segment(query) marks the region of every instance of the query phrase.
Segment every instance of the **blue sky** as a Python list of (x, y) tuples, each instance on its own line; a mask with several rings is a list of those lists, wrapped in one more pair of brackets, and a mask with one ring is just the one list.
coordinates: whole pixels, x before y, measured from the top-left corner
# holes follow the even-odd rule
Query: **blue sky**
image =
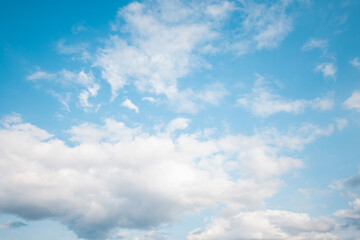
[(339, 1), (285, 0), (281, 1), (125, 1), (60, 1), (56, 2), (34, 1), (0, 2), (0, 165), (0, 239), (127, 240), (338, 239), (356, 240), (360, 234), (360, 174), (359, 170), (360, 142), (360, 1)]

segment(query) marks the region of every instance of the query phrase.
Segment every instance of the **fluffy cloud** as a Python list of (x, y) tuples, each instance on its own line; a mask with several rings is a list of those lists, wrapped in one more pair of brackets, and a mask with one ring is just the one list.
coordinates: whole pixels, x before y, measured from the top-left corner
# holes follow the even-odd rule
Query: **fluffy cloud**
[(157, 102), (155, 101), (157, 100), (152, 97), (143, 97), (142, 99), (143, 101), (147, 101), (151, 103)]
[(282, 97), (271, 92), (271, 90), (266, 87), (264, 77), (257, 75), (257, 79), (254, 84), (251, 94), (246, 94), (241, 97), (237, 99), (237, 104), (252, 112), (253, 114), (258, 116), (265, 117), (281, 112), (296, 114), (303, 112), (307, 108), (322, 110), (327, 110), (332, 109), (333, 105), (333, 98), (332, 94), (328, 94), (328, 96), (323, 98), (318, 98), (311, 100), (300, 99), (296, 100), (288, 99)]
[[(107, 45), (98, 54), (95, 65), (99, 67), (103, 78), (111, 85), (112, 93), (112, 99), (116, 98), (118, 91), (127, 85), (134, 84), (140, 92), (146, 92), (158, 95), (164, 95), (176, 110), (182, 112), (196, 112), (202, 103), (217, 104), (227, 93), (225, 89), (217, 83), (208, 86), (217, 86), (210, 89), (199, 90), (185, 89), (179, 89), (178, 80), (184, 81), (191, 71), (196, 68), (211, 67), (202, 57), (207, 53), (223, 51), (227, 48), (243, 53), (258, 49), (277, 47), (291, 30), (292, 20), (286, 11), (288, 5), (286, 1), (273, 4), (240, 3), (237, 7), (235, 3), (226, 2), (210, 4), (201, 3), (201, 7), (190, 4), (184, 4), (180, 1), (158, 1), (154, 5), (146, 1), (142, 3), (134, 2), (120, 9), (113, 25), (115, 32), (109, 40)], [(222, 32), (217, 26), (226, 24), (226, 17), (232, 14), (242, 14), (242, 18), (238, 20), (235, 33)], [(224, 45), (217, 43), (226, 36), (230, 36), (226, 48), (220, 47), (216, 49), (213, 45)], [(127, 32), (127, 37), (121, 37), (116, 31)]]
[(330, 219), (312, 219), (306, 214), (297, 213), (277, 210), (264, 210), (266, 211), (241, 212), (235, 215), (211, 218), (211, 223), (207, 225), (204, 231), (196, 230), (189, 234), (187, 238), (189, 240), (211, 240), (224, 239), (231, 240), (240, 239), (249, 240), (262, 239), (266, 240), (279, 239), (294, 239), (298, 240), (315, 239), (340, 239), (329, 232), (333, 229), (335, 224)]
[(131, 37), (130, 42), (117, 36), (113, 36), (109, 42), (108, 46), (101, 51), (98, 57), (97, 64), (102, 70), (102, 77), (111, 84), (113, 97), (115, 97), (118, 90), (127, 84), (132, 78), (135, 84), (140, 91), (145, 91), (157, 94), (164, 94), (170, 98), (174, 97), (178, 92), (177, 85), (177, 79), (185, 76), (194, 67), (198, 65), (194, 53), (198, 47), (204, 44), (216, 35), (206, 23), (197, 22), (193, 17), (195, 9), (190, 8), (177, 1), (171, 1), (168, 3), (159, 1), (159, 4), (153, 5), (147, 2), (143, 3), (132, 3), (118, 11), (118, 19), (123, 19), (127, 24), (120, 27), (125, 31), (129, 32)]
[(176, 130), (180, 130), (185, 129), (187, 128), (190, 122), (190, 119), (182, 118), (176, 118), (170, 122), (166, 128), (166, 132), (168, 133), (172, 133), (176, 131)]
[(349, 209), (342, 209), (338, 210), (333, 214), (336, 218), (342, 225), (340, 233), (345, 239), (359, 239), (353, 236), (360, 236), (360, 198), (358, 194), (358, 190), (360, 186), (360, 172), (346, 179), (334, 181), (331, 187), (335, 189), (340, 190), (343, 197), (347, 197), (353, 199), (349, 203)]
[(325, 62), (327, 63), (322, 63), (316, 66), (315, 71), (320, 72), (322, 72), (323, 76), (326, 77), (335, 78), (337, 70), (337, 68), (333, 63)]
[(350, 97), (343, 103), (346, 108), (349, 109), (354, 109), (359, 112), (360, 112), (360, 91), (354, 91)]
[(135, 111), (137, 113), (139, 113), (139, 108), (133, 103), (132, 102), (132, 101), (127, 98), (122, 102), (121, 106), (122, 104), (122, 106)]
[[(131, 228), (144, 229), (173, 221), (182, 214), (194, 212), (221, 204), (231, 208), (252, 210), (262, 208), (264, 199), (274, 195), (281, 185), (280, 176), (289, 171), (303, 166), (302, 161), (285, 154), (309, 142), (322, 133), (311, 136), (302, 131), (303, 136), (288, 135), (283, 137), (279, 132), (261, 133), (251, 136), (239, 135), (228, 135), (215, 139), (207, 137), (201, 132), (190, 134), (181, 133), (174, 135), (168, 133), (187, 128), (188, 119), (177, 118), (165, 127), (165, 131), (152, 135), (142, 131), (140, 127), (130, 128), (112, 119), (107, 119), (102, 126), (88, 123), (72, 127), (68, 132), (75, 145), (71, 147), (44, 130), (28, 123), (23, 123), (17, 114), (4, 119), (0, 134), (0, 173), (3, 179), (0, 183), (0, 211), (20, 216), (26, 219), (39, 219), (48, 218), (57, 219), (81, 237), (89, 239), (105, 239), (114, 228)], [(292, 147), (287, 143), (292, 142)]]
[(350, 209), (348, 209), (344, 210), (344, 209), (336, 211), (334, 214), (334, 215), (347, 221), (350, 225), (354, 226), (358, 229), (360, 230), (360, 198), (356, 198), (356, 199), (349, 203)]

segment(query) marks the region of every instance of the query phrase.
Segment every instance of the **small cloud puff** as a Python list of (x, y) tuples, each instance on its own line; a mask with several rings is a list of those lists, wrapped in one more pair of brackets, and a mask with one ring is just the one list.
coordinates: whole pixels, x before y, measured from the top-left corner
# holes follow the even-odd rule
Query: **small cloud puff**
[(315, 69), (315, 71), (320, 72), (322, 72), (323, 76), (326, 77), (335, 78), (337, 70), (337, 67), (332, 63), (327, 62), (317, 65), (317, 67)]
[(355, 67), (360, 69), (360, 64), (359, 57), (355, 57), (350, 63)]
[(137, 113), (139, 113), (139, 109), (136, 105), (132, 103), (132, 101), (127, 98), (125, 98), (127, 99), (123, 101), (121, 105), (124, 107), (128, 108), (135, 111)]

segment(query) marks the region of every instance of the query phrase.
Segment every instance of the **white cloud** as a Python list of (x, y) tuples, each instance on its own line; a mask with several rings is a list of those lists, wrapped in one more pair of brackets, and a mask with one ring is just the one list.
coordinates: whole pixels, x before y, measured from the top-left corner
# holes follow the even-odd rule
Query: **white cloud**
[[(186, 78), (193, 69), (203, 67), (210, 67), (202, 55), (219, 51), (215, 46), (223, 34), (231, 36), (231, 40), (226, 45), (241, 52), (240, 47), (246, 45), (244, 52), (260, 49), (277, 47), (280, 43), (292, 29), (292, 17), (286, 13), (288, 5), (285, 1), (273, 4), (241, 3), (239, 7), (233, 2), (226, 2), (212, 4), (206, 3), (201, 4), (201, 8), (192, 4), (184, 4), (179, 1), (159, 1), (154, 4), (146, 1), (142, 3), (135, 2), (119, 9), (117, 18), (113, 24), (114, 34), (110, 38), (106, 46), (99, 51), (95, 63), (100, 69), (103, 78), (111, 85), (112, 93), (112, 101), (116, 98), (118, 91), (127, 85), (134, 84), (140, 92), (163, 95), (168, 99), (171, 106), (176, 106), (177, 112), (196, 112), (204, 103), (217, 104), (226, 93), (224, 88), (201, 89), (195, 90), (178, 88), (178, 80), (186, 80)], [(225, 23), (219, 21), (225, 21), (226, 17), (235, 11), (240, 11), (243, 17), (239, 20), (238, 25), (234, 33), (222, 33), (218, 26)], [(127, 32), (129, 38), (122, 38), (116, 31)], [(207, 86), (220, 86), (216, 82)]]
[(335, 120), (335, 121), (337, 125), (338, 130), (342, 130), (343, 129), (347, 126), (348, 122), (347, 119), (343, 118), (338, 118), (336, 119)]
[(337, 67), (332, 63), (328, 63), (328, 62), (326, 63), (322, 63), (318, 65), (317, 66), (315, 69), (316, 71), (321, 72), (322, 72), (324, 77), (326, 77), (335, 78), (337, 70)]
[(70, 85), (77, 84), (85, 86), (86, 86), (90, 85), (94, 83), (95, 79), (91, 71), (88, 73), (83, 72), (85, 71), (80, 71), (77, 73), (64, 69), (60, 71), (55, 73), (49, 73), (42, 71), (37, 71), (27, 77), (28, 80), (36, 81), (39, 80), (48, 80), (58, 82), (67, 85), (72, 84)]
[(360, 64), (359, 57), (355, 57), (351, 62), (352, 65), (357, 68), (360, 68)]
[(289, 1), (281, 1), (271, 4), (266, 3), (258, 4), (254, 2), (247, 2), (243, 1), (240, 10), (244, 17), (239, 24), (240, 34), (236, 37), (240, 40), (232, 46), (237, 50), (240, 55), (255, 49), (263, 49), (276, 48), (282, 42), (292, 29), (292, 17), (287, 13), (287, 9)]
[(324, 51), (326, 51), (326, 50), (328, 47), (329, 46), (328, 41), (327, 39), (322, 39), (312, 38), (309, 40), (303, 45), (302, 50), (303, 51), (307, 51), (312, 50), (316, 48), (318, 48)]
[(358, 228), (360, 228), (360, 220), (359, 222), (360, 216), (360, 198), (356, 198), (356, 199), (349, 203), (350, 209), (342, 209), (335, 212), (334, 215), (340, 218), (342, 218), (346, 220), (349, 224), (354, 225)]
[(135, 111), (137, 113), (139, 113), (139, 110), (137, 106), (131, 102), (131, 99), (130, 101), (127, 97), (127, 99), (123, 101), (121, 105), (124, 107), (128, 108)]
[(358, 91), (354, 91), (350, 97), (343, 103), (345, 107), (345, 108), (350, 109), (354, 109), (359, 112), (360, 112), (360, 91), (356, 90)]
[(142, 100), (144, 101), (148, 101), (152, 103), (156, 102), (156, 100), (152, 97), (143, 97)]
[(182, 130), (187, 128), (190, 122), (190, 119), (182, 118), (177, 118), (173, 120), (167, 125), (166, 132), (171, 133), (172, 133), (177, 130)]
[(28, 80), (32, 80), (45, 79), (54, 79), (56, 76), (56, 74), (52, 74), (42, 71), (37, 71), (33, 73), (28, 76), (27, 77)]
[[(96, 97), (100, 86), (98, 83), (95, 83), (95, 78), (92, 72), (90, 71), (87, 73), (82, 70), (78, 72), (69, 71), (69, 70), (64, 69), (54, 73), (49, 73), (41, 71), (38, 71), (32, 74), (27, 77), (28, 80), (36, 81), (43, 80), (53, 81), (61, 84), (65, 86), (69, 86), (75, 88), (78, 86), (84, 87), (86, 89), (81, 90), (78, 97), (80, 106), (87, 112), (94, 108), (96, 112), (101, 106), (100, 104), (95, 106), (91, 103), (89, 103), (89, 97)], [(50, 90), (50, 94), (58, 100), (63, 106), (65, 110), (69, 112), (70, 110), (69, 104), (70, 100), (70, 95), (66, 94), (65, 96)]]
[(215, 36), (215, 34), (210, 28), (207, 23), (196, 22), (191, 15), (195, 10), (188, 7), (176, 1), (172, 1), (168, 3), (163, 2), (153, 5), (147, 2), (142, 4), (135, 2), (119, 10), (118, 18), (126, 21), (125, 26), (121, 26), (122, 30), (130, 33), (130, 41), (126, 41), (118, 36), (111, 37), (108, 46), (99, 53), (96, 64), (101, 68), (103, 78), (111, 84), (113, 98), (117, 96), (117, 91), (132, 81), (140, 91), (158, 94), (164, 94), (169, 98), (173, 97), (178, 93), (177, 84), (177, 79), (186, 76), (191, 69), (197, 65), (196, 57), (194, 54), (195, 49), (202, 45)]
[(214, 83), (207, 86), (202, 90), (194, 91), (191, 89), (187, 89), (183, 91), (178, 92), (178, 94), (170, 98), (170, 105), (178, 112), (183, 112), (194, 113), (198, 111), (202, 107), (206, 104), (218, 105), (219, 101), (223, 98), (228, 94), (227, 90), (219, 83)]
[[(91, 87), (89, 87), (85, 90), (82, 90), (79, 95), (79, 101), (80, 105), (84, 108), (84, 111), (90, 111), (95, 106), (91, 103), (89, 103), (88, 99), (91, 97), (96, 97), (99, 90), (100, 89), (100, 85), (99, 84), (95, 84)], [(96, 112), (99, 109), (100, 105), (99, 104), (96, 108)]]
[(141, 128), (130, 128), (126, 127), (124, 123), (116, 121), (112, 119), (105, 119), (103, 126), (88, 123), (84, 123), (78, 126), (74, 126), (68, 131), (71, 135), (70, 140), (74, 142), (81, 143), (91, 143), (93, 144), (101, 142), (107, 142), (114, 143), (120, 141), (128, 142), (132, 140), (136, 136), (141, 135)]
[(306, 108), (310, 108), (318, 110), (328, 110), (332, 109), (334, 100), (333, 99), (333, 94), (329, 93), (328, 96), (320, 98), (321, 97), (316, 98), (312, 100), (298, 99), (297, 100), (287, 99), (280, 96), (271, 92), (271, 89), (267, 88), (265, 83), (265, 79), (261, 75), (257, 75), (257, 79), (254, 84), (251, 94), (246, 94), (237, 99), (237, 104), (252, 112), (255, 115), (263, 117), (267, 117), (273, 114), (281, 112), (296, 114), (303, 112)]
[(280, 175), (303, 166), (302, 161), (287, 155), (298, 145), (304, 145), (315, 138), (302, 131), (303, 136), (293, 141), (292, 149), (282, 141), (291, 142), (292, 136), (284, 137), (278, 132), (272, 135), (267, 133), (250, 136), (240, 135), (228, 135), (212, 139), (198, 133), (172, 135), (165, 132), (184, 129), (188, 126), (188, 120), (179, 118), (171, 122), (165, 130), (154, 135), (142, 131), (140, 127), (130, 128), (112, 119), (106, 119), (104, 125), (98, 125), (87, 123), (72, 127), (68, 132), (75, 143), (72, 147), (43, 130), (28, 123), (21, 122), (18, 116), (14, 115), (3, 120), (3, 126), (0, 130), (0, 174), (3, 180), (0, 184), (0, 210), (31, 220), (47, 218), (56, 219), (66, 225), (80, 237), (91, 239), (105, 239), (114, 228), (129, 228), (144, 229), (173, 221), (184, 213), (193, 213), (205, 208), (214, 207), (219, 204), (236, 209), (254, 210), (264, 207), (264, 199), (273, 196), (281, 186)]
[(234, 215), (219, 217), (215, 217), (211, 219), (211, 223), (207, 225), (204, 231), (198, 229), (193, 231), (187, 236), (187, 240), (194, 240), (243, 239), (262, 239), (266, 240), (279, 239), (292, 239), (296, 240), (319, 239), (330, 239), (334, 240), (339, 238), (328, 232), (332, 231), (335, 225), (330, 219), (311, 219), (307, 214), (276, 210), (264, 210), (266, 211), (241, 212)]
[(233, 2), (223, 1), (221, 3), (213, 4), (211, 4), (207, 6), (206, 7), (205, 13), (216, 19), (222, 19), (228, 16), (229, 12), (231, 12), (235, 10), (235, 5)]

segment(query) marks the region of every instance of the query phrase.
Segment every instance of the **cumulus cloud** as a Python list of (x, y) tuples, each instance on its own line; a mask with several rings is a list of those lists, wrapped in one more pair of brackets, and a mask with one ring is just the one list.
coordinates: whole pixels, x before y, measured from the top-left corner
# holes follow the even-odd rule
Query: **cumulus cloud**
[[(237, 7), (235, 2), (209, 3), (200, 3), (201, 7), (190, 4), (185, 4), (180, 1), (159, 1), (154, 4), (147, 1), (142, 3), (134, 2), (120, 9), (113, 25), (115, 31), (108, 41), (107, 45), (99, 51), (95, 65), (99, 67), (103, 78), (111, 85), (112, 93), (112, 99), (116, 98), (118, 91), (127, 85), (134, 84), (139, 91), (159, 95), (164, 95), (169, 101), (171, 106), (177, 106), (176, 110), (182, 112), (196, 112), (202, 103), (217, 104), (226, 93), (223, 87), (203, 90), (179, 89), (178, 84), (179, 80), (185, 81), (190, 72), (194, 69), (210, 67), (203, 56), (211, 52), (222, 51), (221, 49), (215, 49), (214, 44), (226, 35), (232, 36), (227, 45), (230, 49), (245, 53), (249, 51), (277, 47), (280, 43), (292, 29), (292, 18), (285, 12), (288, 5), (286, 1), (272, 4), (239, 3)], [(226, 17), (236, 13), (240, 12), (243, 17), (237, 20), (235, 33), (222, 33), (218, 27), (221, 20), (223, 25)], [(119, 31), (128, 33), (126, 39), (116, 33)], [(216, 83), (208, 86), (220, 84)]]
[(335, 224), (329, 219), (312, 219), (307, 214), (276, 210), (263, 210), (265, 211), (241, 212), (234, 215), (220, 217), (215, 217), (211, 219), (211, 223), (206, 226), (205, 230), (202, 231), (198, 229), (190, 233), (187, 237), (188, 240), (209, 240), (226, 239), (230, 240), (241, 239), (251, 240), (260, 239), (268, 240), (277, 239), (294, 239), (298, 240), (317, 239), (340, 239), (329, 232), (334, 228)]
[[(360, 198), (358, 194), (358, 190), (360, 186), (360, 174), (359, 172), (354, 175), (346, 179), (338, 180), (333, 183), (331, 187), (341, 191), (341, 195), (348, 198), (353, 199), (349, 203), (349, 209), (341, 209), (336, 211), (333, 215), (344, 223), (346, 224), (342, 227), (344, 236), (346, 234), (352, 237), (355, 236), (359, 236), (360, 232)], [(354, 239), (353, 237), (348, 239)]]
[(337, 70), (337, 67), (332, 63), (327, 62), (319, 64), (318, 64), (315, 69), (315, 71), (319, 72), (323, 72), (322, 73), (324, 77), (335, 78)]
[(173, 221), (185, 213), (189, 213), (220, 204), (236, 209), (255, 210), (264, 207), (264, 199), (274, 195), (281, 186), (280, 175), (303, 166), (302, 160), (288, 156), (296, 146), (305, 144), (314, 139), (303, 131), (304, 136), (292, 141), (292, 148), (282, 141), (291, 142), (292, 136), (282, 137), (280, 132), (276, 132), (252, 135), (227, 135), (217, 138), (210, 138), (200, 132), (173, 135), (166, 132), (184, 129), (188, 126), (188, 119), (178, 118), (169, 123), (165, 130), (154, 135), (142, 131), (141, 127), (131, 128), (122, 123), (112, 119), (106, 119), (103, 125), (84, 123), (69, 130), (70, 140), (74, 142), (74, 146), (69, 146), (46, 131), (31, 124), (22, 122), (18, 115), (12, 115), (3, 119), (0, 134), (0, 173), (3, 179), (0, 183), (0, 212), (14, 214), (29, 220), (49, 218), (58, 220), (72, 230), (80, 237), (90, 239), (105, 239), (115, 228), (129, 228), (144, 229)]
[(139, 113), (139, 108), (133, 103), (132, 102), (132, 101), (127, 98), (122, 102), (121, 106), (122, 105), (124, 107), (128, 108), (135, 111), (137, 113)]
[(194, 53), (199, 46), (214, 38), (215, 34), (206, 23), (197, 22), (193, 17), (195, 9), (190, 8), (178, 1), (170, 1), (169, 3), (161, 2), (158, 4), (152, 5), (147, 2), (142, 3), (134, 2), (119, 10), (118, 15), (118, 19), (122, 19), (126, 22), (125, 26), (121, 26), (122, 30), (129, 32), (131, 37), (131, 41), (127, 41), (116, 35), (111, 38), (107, 47), (102, 50), (98, 56), (97, 65), (101, 68), (103, 78), (111, 84), (113, 97), (116, 97), (118, 90), (127, 84), (132, 78), (136, 87), (141, 91), (145, 91), (157, 94), (164, 94), (168, 97), (172, 97), (177, 94), (177, 79), (185, 76), (196, 64)]
[(273, 114), (282, 112), (294, 114), (298, 114), (302, 112), (307, 108), (318, 110), (328, 110), (332, 109), (334, 100), (333, 99), (333, 94), (329, 93), (326, 97), (319, 97), (312, 100), (298, 99), (297, 100), (289, 99), (284, 98), (279, 95), (272, 93), (271, 89), (268, 88), (265, 83), (265, 79), (262, 75), (257, 75), (257, 80), (256, 80), (252, 89), (252, 93), (244, 95), (237, 99), (237, 104), (252, 112), (255, 115), (263, 117), (267, 117)]
[(345, 107), (345, 108), (350, 109), (354, 109), (359, 112), (360, 112), (360, 91), (357, 90), (352, 93), (352, 95), (343, 103)]

